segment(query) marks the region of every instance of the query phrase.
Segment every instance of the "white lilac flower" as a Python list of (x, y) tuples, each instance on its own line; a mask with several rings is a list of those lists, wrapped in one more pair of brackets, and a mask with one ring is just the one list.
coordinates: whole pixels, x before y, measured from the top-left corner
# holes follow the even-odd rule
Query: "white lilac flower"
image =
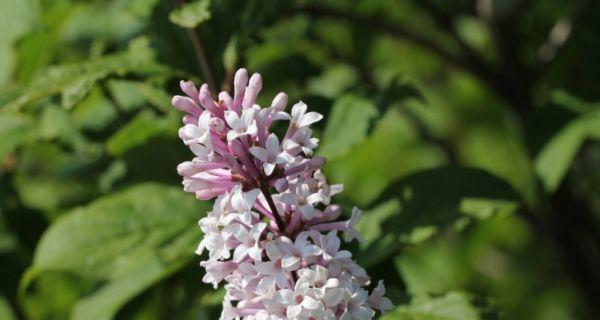
[(304, 277), (302, 277), (297, 280), (293, 290), (289, 289), (283, 289), (278, 291), (275, 296), (275, 300), (281, 304), (287, 306), (287, 310), (286, 314), (288, 318), (298, 318), (303, 315), (312, 315), (315, 311), (323, 308), (322, 304), (318, 299), (314, 298), (314, 288), (311, 288), (310, 280)]
[(210, 112), (204, 111), (200, 116), (196, 124), (189, 123), (185, 125), (179, 130), (179, 135), (186, 145), (199, 144), (197, 143), (204, 144), (209, 143), (210, 136), (210, 132), (209, 128), (211, 117)]
[(306, 127), (322, 119), (322, 115), (316, 112), (310, 112), (306, 113), (307, 109), (307, 105), (301, 101), (292, 107), (291, 115), (292, 121), (291, 119), (292, 124), (299, 128)]
[(227, 134), (227, 140), (231, 141), (241, 136), (255, 134), (257, 130), (256, 125), (254, 122), (254, 114), (255, 110), (252, 108), (248, 108), (243, 111), (240, 117), (237, 112), (233, 111), (225, 111), (225, 120), (227, 124), (231, 129)]
[(258, 146), (249, 148), (250, 153), (251, 153), (258, 159), (263, 162), (263, 168), (266, 175), (271, 175), (276, 166), (292, 162), (294, 159), (291, 155), (286, 152), (281, 150), (279, 140), (275, 134), (272, 134), (268, 136), (266, 143), (266, 148), (258, 147)]
[(380, 280), (376, 288), (372, 292), (368, 299), (369, 305), (374, 309), (380, 310), (383, 314), (384, 313), (389, 310), (393, 309), (393, 305), (390, 299), (384, 297), (386, 290), (382, 280)]
[(294, 206), (295, 209), (301, 213), (302, 217), (306, 220), (310, 220), (315, 214), (315, 205), (325, 200), (319, 190), (311, 190), (309, 181), (302, 180), (298, 179), (295, 183), (290, 184), (288, 187), (291, 192), (281, 194), (281, 201), (286, 204)]
[[(365, 289), (371, 282), (367, 272), (352, 260), (352, 253), (340, 249), (340, 233), (346, 241), (362, 238), (356, 227), (361, 215), (360, 209), (354, 208), (349, 219), (340, 221), (341, 206), (331, 203), (332, 197), (343, 190), (342, 185), (329, 185), (321, 169), (325, 162), (324, 158), (311, 156), (319, 141), (312, 136), (310, 125), (322, 119), (322, 115), (315, 112), (307, 112), (307, 105), (300, 101), (292, 107), (291, 115), (284, 111), (288, 101), (286, 93), (279, 93), (268, 108), (262, 108), (254, 103), (262, 87), (262, 77), (256, 73), (250, 77), (244, 68), (235, 73), (233, 96), (226, 92), (220, 92), (215, 102), (206, 84), (197, 89), (192, 82), (183, 81), (179, 84), (186, 96), (174, 96), (172, 102), (174, 107), (186, 113), (179, 135), (194, 155), (193, 159), (180, 164), (176, 169), (183, 178), (184, 191), (193, 192), (201, 201), (216, 198), (212, 210), (198, 222), (204, 236), (195, 252), (208, 258), (199, 264), (206, 270), (202, 280), (216, 287), (223, 281), (226, 292), (220, 319), (225, 320), (235, 319), (256, 320), (372, 319), (377, 311), (383, 313), (394, 306), (385, 296), (385, 288), (382, 281), (370, 293)], [(274, 121), (289, 121), (288, 129), (282, 139), (269, 129)]]
[(313, 151), (318, 145), (319, 140), (312, 137), (312, 130), (306, 127), (303, 127), (298, 130), (294, 132), (292, 136), (284, 141), (284, 149), (288, 152), (292, 154), (296, 154), (301, 151), (307, 156), (312, 155)]
[(297, 270), (301, 267), (303, 262), (305, 262), (312, 257), (319, 255), (321, 253), (321, 249), (308, 241), (308, 233), (303, 232), (296, 236), (295, 242), (284, 236), (281, 237), (278, 245), (282, 253), (282, 268), (291, 271)]
[(233, 260), (235, 262), (239, 262), (248, 256), (257, 262), (261, 260), (262, 249), (259, 245), (261, 234), (266, 227), (266, 223), (257, 223), (249, 230), (240, 224), (232, 224), (232, 231), (234, 236), (239, 242), (234, 251)]

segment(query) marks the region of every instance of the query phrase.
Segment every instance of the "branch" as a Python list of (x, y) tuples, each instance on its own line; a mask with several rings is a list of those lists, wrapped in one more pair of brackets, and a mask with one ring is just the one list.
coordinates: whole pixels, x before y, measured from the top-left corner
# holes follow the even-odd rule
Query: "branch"
[[(215, 95), (217, 93), (214, 79), (202, 44), (201, 40), (196, 31), (192, 28), (186, 28), (187, 35), (192, 45), (198, 62), (200, 67), (203, 79), (207, 84), (211, 92)], [(186, 0), (175, 0), (175, 5), (185, 5)]]
[(277, 226), (280, 232), (280, 233), (284, 233), (286, 229), (285, 224), (281, 218), (281, 217), (278, 212), (277, 208), (270, 193), (269, 188), (266, 184), (261, 183), (260, 188), (261, 191), (265, 197), (268, 204), (271, 210), (271, 212), (275, 220)]
[(213, 94), (217, 93), (214, 79), (212, 75), (210, 67), (206, 57), (202, 43), (197, 33), (194, 29), (187, 29), (188, 38), (189, 38), (195, 51), (196, 57), (200, 66), (203, 77), (207, 84), (210, 90)]

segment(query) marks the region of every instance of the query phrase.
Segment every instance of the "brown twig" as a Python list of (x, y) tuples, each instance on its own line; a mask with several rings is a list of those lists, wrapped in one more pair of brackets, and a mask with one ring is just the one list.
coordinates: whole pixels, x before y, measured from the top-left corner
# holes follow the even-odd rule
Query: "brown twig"
[[(187, 35), (193, 47), (196, 58), (200, 67), (203, 79), (207, 84), (211, 92), (214, 96), (217, 93), (214, 79), (206, 56), (202, 42), (199, 36), (196, 31), (192, 28), (186, 28)], [(175, 0), (175, 5), (185, 5), (186, 0)]]
[(187, 31), (188, 37), (194, 49), (195, 54), (201, 69), (202, 75), (210, 90), (213, 94), (217, 93), (214, 79), (211, 72), (210, 66), (207, 59), (202, 43), (196, 31), (193, 29), (188, 28)]
[(269, 187), (265, 184), (261, 184), (260, 187), (261, 192), (262, 192), (266, 199), (276, 223), (278, 228), (281, 233), (285, 232), (285, 225), (279, 214), (277, 209), (270, 192), (269, 191)]

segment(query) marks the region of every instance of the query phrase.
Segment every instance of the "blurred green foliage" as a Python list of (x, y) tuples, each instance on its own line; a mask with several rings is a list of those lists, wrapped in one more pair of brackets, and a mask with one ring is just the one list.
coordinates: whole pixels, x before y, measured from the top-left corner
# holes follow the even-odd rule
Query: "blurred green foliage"
[(600, 4), (594, 1), (464, 0), (257, 1), (225, 0), (170, 1), (166, 0), (1, 0), (0, 9), (0, 319), (217, 319), (223, 292), (201, 283), (202, 271), (193, 252), (201, 234), (195, 223), (212, 206), (181, 191), (175, 165), (191, 156), (176, 136), (181, 116), (169, 104), (181, 78), (208, 83), (214, 89), (228, 89), (238, 66), (263, 74), (265, 84), (259, 103), (265, 106), (278, 91), (288, 92), (291, 101), (303, 100), (326, 117), (317, 129), (322, 144), (318, 152), (329, 159), (325, 172), (333, 183), (344, 183), (346, 191), (337, 198), (345, 209), (357, 204), (367, 212), (359, 227), (367, 241), (350, 247), (358, 260), (375, 278), (384, 280), (397, 309), (381, 319), (447, 320), (452, 319), (597, 319), (600, 315), (600, 91)]

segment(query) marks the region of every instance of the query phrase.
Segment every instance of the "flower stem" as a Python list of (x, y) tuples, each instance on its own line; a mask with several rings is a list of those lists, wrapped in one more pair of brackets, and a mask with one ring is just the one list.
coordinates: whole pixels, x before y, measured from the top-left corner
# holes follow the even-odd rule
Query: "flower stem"
[(278, 212), (272, 197), (269, 191), (269, 187), (265, 184), (261, 184), (260, 189), (263, 194), (264, 195), (271, 210), (276, 223), (278, 228), (281, 233), (285, 233), (285, 224), (282, 219)]

